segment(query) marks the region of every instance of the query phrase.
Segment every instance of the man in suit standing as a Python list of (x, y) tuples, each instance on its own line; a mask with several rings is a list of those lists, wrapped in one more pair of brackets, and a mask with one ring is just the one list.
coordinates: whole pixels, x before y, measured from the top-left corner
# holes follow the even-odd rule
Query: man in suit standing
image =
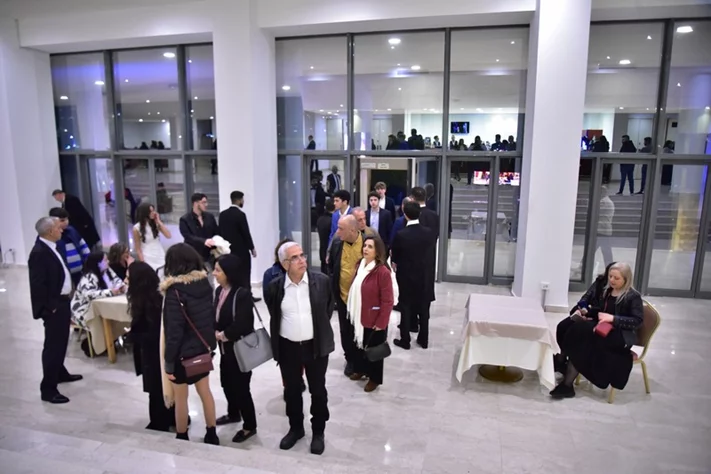
[(64, 365), (69, 338), (71, 314), (70, 304), (72, 288), (71, 276), (65, 261), (57, 250), (57, 242), (61, 239), (62, 231), (59, 219), (52, 217), (43, 217), (36, 223), (35, 228), (39, 236), (30, 254), (28, 264), (32, 310), (34, 319), (42, 319), (44, 323), (45, 337), (42, 355), (43, 377), (40, 387), (42, 400), (54, 404), (68, 403), (69, 399), (58, 391), (57, 384), (77, 381), (83, 379), (81, 375), (70, 374)]
[[(434, 259), (436, 237), (432, 230), (422, 225), (419, 218), (423, 209), (415, 202), (409, 202), (403, 207), (407, 223), (406, 227), (396, 234), (392, 248), (392, 261), (396, 270), (396, 276), (399, 288), (399, 304), (402, 314), (399, 339), (394, 340), (394, 344), (402, 349), (409, 350), (411, 346), (410, 332), (419, 332), (416, 343), (425, 349), (429, 346), (429, 322), (431, 302), (435, 300), (434, 287), (434, 275), (431, 268), (431, 263)], [(419, 328), (413, 326), (419, 323)]]
[(439, 237), (439, 225), (440, 223), (438, 214), (430, 209), (427, 208), (426, 204), (427, 194), (424, 188), (420, 187), (414, 187), (411, 192), (411, 197), (421, 208), (421, 213), (419, 218), (420, 224), (432, 230), (435, 234), (438, 239)]
[(321, 267), (321, 272), (328, 276), (327, 255), (331, 226), (332, 216), (335, 210), (333, 202), (327, 198), (325, 206), (325, 213), (318, 218), (317, 224), (317, 228), (319, 239), (319, 252)]
[(339, 170), (337, 166), (333, 165), (331, 169), (332, 173), (327, 176), (327, 193), (332, 196), (338, 191), (343, 189), (342, 182), (340, 175), (338, 174)]
[(286, 272), (273, 280), (265, 290), (265, 301), (271, 317), (271, 341), (274, 360), (278, 363), (285, 386), (284, 392), (289, 423), (289, 431), (280, 442), (280, 449), (289, 450), (305, 435), (302, 390), (302, 375), (305, 370), (311, 397), (311, 423), (313, 435), (310, 448), (312, 454), (321, 455), (325, 449), (325, 427), (330, 415), (328, 408), (328, 395), (325, 383), (329, 354), (334, 351), (334, 336), (330, 320), (332, 313), (332, 299), (328, 278), (324, 274), (308, 271), (306, 258), (300, 245), (294, 242), (286, 242), (277, 250), (277, 257)]
[(394, 221), (396, 217), (396, 210), (394, 200), (391, 198), (386, 196), (387, 187), (384, 182), (377, 182), (374, 188), (375, 192), (378, 194), (379, 200), (379, 207), (386, 210), (390, 212), (392, 220)]
[(382, 240), (389, 246), (390, 238), (393, 225), (393, 220), (392, 215), (388, 209), (381, 209), (379, 205), (380, 197), (377, 192), (371, 192), (368, 197), (369, 204), (369, 208), (366, 212), (366, 223), (379, 234)]
[(406, 220), (404, 215), (404, 206), (408, 203), (406, 202), (411, 202), (411, 198), (407, 197), (404, 197), (401, 204), (401, 209), (403, 213), (401, 216), (396, 219), (393, 225), (389, 239), (389, 246), (391, 249), (396, 234), (406, 226)]
[(333, 214), (331, 224), (331, 230), (329, 238), (329, 246), (338, 228), (338, 223), (341, 217), (352, 213), (353, 211), (350, 205), (350, 201), (351, 197), (349, 192), (345, 190), (340, 190), (333, 194), (333, 202), (335, 207), (335, 211)]
[(210, 250), (215, 247), (215, 243), (212, 238), (219, 232), (217, 223), (214, 216), (207, 211), (208, 205), (207, 195), (201, 193), (194, 193), (191, 197), (192, 210), (180, 218), (179, 225), (180, 232), (184, 239), (184, 242), (193, 247), (201, 256), (207, 266), (211, 267), (210, 261), (211, 257)]
[(312, 231), (316, 229), (316, 225), (319, 217), (324, 213), (324, 209), (327, 197), (326, 193), (324, 190), (320, 181), (318, 173), (312, 173), (311, 176), (310, 201), (311, 211), (311, 223)]
[[(244, 203), (244, 193), (240, 191), (233, 191), (230, 195), (232, 205), (227, 209), (220, 213), (218, 232), (220, 236), (230, 243), (230, 253), (234, 254), (240, 258), (244, 264), (240, 266), (243, 273), (241, 281), (251, 281), (251, 258), (256, 258), (257, 254), (250, 231), (246, 215), (242, 210)], [(253, 297), (254, 302), (261, 300)]]
[(81, 202), (78, 197), (67, 194), (62, 189), (57, 189), (53, 191), (52, 195), (68, 213), (73, 226), (74, 226), (91, 250), (101, 240), (99, 235), (93, 218)]

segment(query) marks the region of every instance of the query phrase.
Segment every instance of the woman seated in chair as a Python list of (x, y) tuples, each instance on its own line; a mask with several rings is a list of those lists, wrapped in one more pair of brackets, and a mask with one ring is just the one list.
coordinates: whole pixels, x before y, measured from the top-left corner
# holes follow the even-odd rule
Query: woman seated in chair
[(86, 328), (86, 318), (91, 302), (96, 299), (114, 296), (121, 294), (125, 292), (125, 287), (124, 283), (109, 267), (109, 263), (105, 254), (101, 251), (95, 251), (88, 256), (83, 268), (83, 273), (72, 299), (71, 303), (72, 319), (75, 324), (82, 328)]
[[(562, 351), (569, 358), (563, 381), (549, 394), (554, 398), (571, 398), (575, 396), (573, 384), (579, 373), (599, 388), (605, 389), (610, 385), (617, 389), (622, 389), (626, 386), (633, 363), (631, 348), (637, 341), (636, 331), (643, 321), (643, 302), (639, 293), (632, 287), (633, 277), (631, 267), (626, 263), (615, 263), (609, 269), (608, 283), (596, 306), (589, 306), (586, 316), (580, 311), (576, 311), (571, 318), (573, 322), (564, 335), (561, 347)], [(604, 327), (611, 324), (611, 329), (605, 334)]]
[[(593, 283), (570, 312), (570, 316), (564, 319), (557, 325), (556, 332), (556, 339), (559, 347), (562, 347), (565, 335), (575, 321), (578, 316), (588, 318), (589, 307), (598, 307), (608, 283), (609, 271), (615, 261), (606, 267), (604, 274), (598, 276)], [(554, 367), (555, 371), (564, 375), (566, 371), (567, 361), (567, 355), (562, 352), (554, 356)]]

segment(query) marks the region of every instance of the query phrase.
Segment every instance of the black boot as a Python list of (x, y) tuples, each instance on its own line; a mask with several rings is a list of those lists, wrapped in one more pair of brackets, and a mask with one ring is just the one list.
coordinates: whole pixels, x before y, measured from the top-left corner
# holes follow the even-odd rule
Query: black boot
[(185, 441), (189, 441), (188, 433), (187, 431), (183, 433), (176, 433), (176, 439), (185, 440)]
[(219, 439), (216, 432), (216, 427), (207, 427), (206, 432), (206, 434), (204, 438), (204, 444), (218, 445), (220, 444)]

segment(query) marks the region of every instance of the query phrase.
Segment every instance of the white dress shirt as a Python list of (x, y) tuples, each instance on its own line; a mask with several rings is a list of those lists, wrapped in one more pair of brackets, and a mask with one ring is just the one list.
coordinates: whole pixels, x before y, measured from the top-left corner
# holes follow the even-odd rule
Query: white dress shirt
[(374, 229), (377, 233), (379, 230), (379, 217), (380, 211), (379, 213), (380, 208), (374, 211), (371, 207), (370, 212), (370, 224), (369, 222), (370, 227)]
[(416, 220), (411, 220), (407, 221), (406, 226), (417, 225), (421, 224), (420, 223), (419, 219), (414, 219)]
[(69, 296), (71, 292), (72, 288), (72, 282), (70, 273), (68, 269), (64, 260), (58, 251), (56, 242), (53, 242), (41, 237), (38, 238), (49, 247), (53, 252), (57, 258), (60, 262), (64, 271), (64, 279), (61, 292), (61, 295), (65, 296)]
[(379, 206), (381, 209), (385, 209), (386, 201), (385, 197), (383, 197), (379, 199)]
[(285, 288), (284, 298), (281, 304), (282, 316), (280, 335), (285, 338), (293, 342), (311, 341), (314, 337), (313, 320), (310, 303), (308, 274), (304, 273), (302, 280), (298, 284), (291, 281), (288, 275), (285, 275), (284, 290)]

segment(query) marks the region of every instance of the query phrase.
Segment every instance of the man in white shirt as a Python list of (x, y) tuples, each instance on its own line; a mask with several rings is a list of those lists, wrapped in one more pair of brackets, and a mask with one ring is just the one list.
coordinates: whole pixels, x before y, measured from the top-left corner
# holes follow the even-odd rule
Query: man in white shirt
[(318, 272), (308, 272), (306, 258), (300, 245), (294, 242), (286, 242), (278, 250), (278, 258), (287, 273), (276, 278), (264, 290), (264, 298), (271, 317), (270, 325), (273, 356), (280, 368), (285, 387), (286, 412), (289, 419), (290, 430), (280, 443), (280, 449), (289, 450), (305, 435), (303, 423), (302, 367), (305, 371), (311, 396), (312, 432), (311, 453), (321, 455), (325, 448), (325, 425), (329, 418), (325, 380), (329, 354), (335, 349), (333, 330), (330, 323), (333, 305), (328, 277)]
[(60, 393), (57, 388), (58, 383), (80, 381), (83, 376), (70, 374), (64, 365), (69, 335), (71, 315), (70, 304), (72, 289), (71, 275), (65, 261), (57, 249), (57, 241), (61, 238), (62, 230), (60, 220), (54, 217), (43, 217), (36, 223), (35, 228), (39, 236), (30, 254), (28, 263), (30, 282), (30, 289), (33, 317), (44, 321), (45, 337), (42, 355), (43, 379), (40, 385), (41, 399), (53, 404), (68, 403), (69, 399)]

